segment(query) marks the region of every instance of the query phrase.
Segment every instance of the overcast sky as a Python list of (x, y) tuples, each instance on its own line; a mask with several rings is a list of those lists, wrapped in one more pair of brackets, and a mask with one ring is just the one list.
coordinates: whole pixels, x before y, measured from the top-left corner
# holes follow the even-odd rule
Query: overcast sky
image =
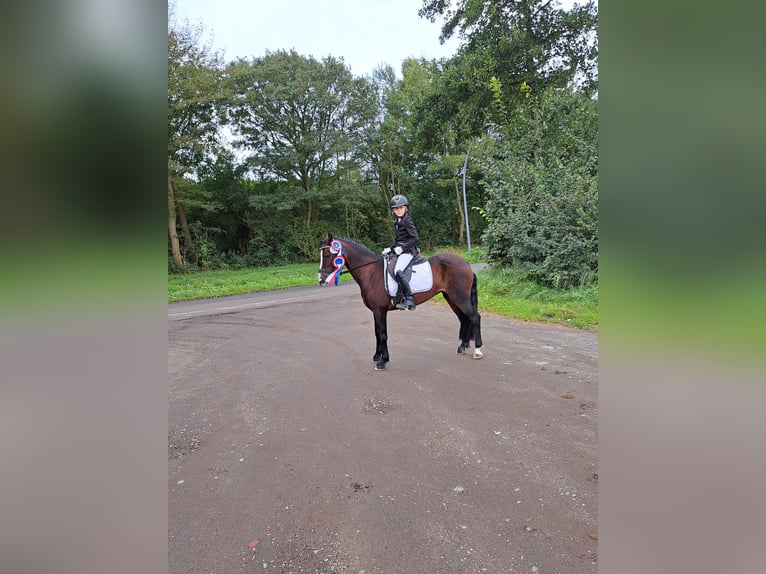
[(214, 51), (222, 52), (225, 60), (230, 61), (240, 57), (250, 58), (263, 56), (266, 50), (272, 51), (295, 49), (299, 54), (320, 59), (330, 55), (343, 60), (355, 76), (371, 75), (376, 66), (389, 63), (401, 76), (401, 62), (408, 57), (421, 57), (431, 59), (453, 56), (460, 42), (453, 38), (441, 46), (438, 40), (441, 22), (432, 23), (417, 16), (422, 0), (175, 0), (175, 18), (178, 23), (200, 24), (204, 27), (203, 42), (211, 42)]
[[(442, 45), (438, 40), (442, 19), (433, 23), (417, 16), (423, 0), (169, 0), (175, 3), (175, 20), (179, 23), (201, 24), (204, 30), (202, 42), (211, 44), (214, 51), (221, 52), (226, 62), (239, 58), (261, 57), (268, 51), (295, 49), (299, 54), (320, 59), (330, 55), (343, 60), (355, 76), (371, 75), (374, 69), (381, 64), (390, 64), (401, 77), (401, 62), (408, 57), (423, 57), (427, 59), (448, 58), (456, 52), (460, 42), (455, 36)], [(570, 8), (576, 0), (558, 0), (560, 6)], [(588, 0), (577, 0), (582, 5)]]

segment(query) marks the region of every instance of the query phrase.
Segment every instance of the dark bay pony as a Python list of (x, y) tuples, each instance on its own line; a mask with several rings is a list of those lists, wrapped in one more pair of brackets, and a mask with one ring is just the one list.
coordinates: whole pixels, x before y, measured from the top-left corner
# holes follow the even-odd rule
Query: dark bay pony
[[(384, 369), (389, 361), (389, 353), (387, 343), (387, 313), (396, 309), (385, 288), (383, 257), (357, 242), (347, 238), (335, 238), (328, 233), (320, 248), (319, 285), (325, 285), (336, 279), (344, 265), (360, 287), (363, 303), (373, 312), (376, 346), (373, 361), (377, 370)], [(433, 276), (433, 285), (430, 290), (413, 294), (416, 306), (441, 293), (460, 321), (458, 354), (464, 354), (469, 349), (471, 339), (475, 341), (474, 360), (483, 358), (477, 295), (477, 279), (469, 264), (460, 256), (447, 252), (440, 252), (428, 258)]]

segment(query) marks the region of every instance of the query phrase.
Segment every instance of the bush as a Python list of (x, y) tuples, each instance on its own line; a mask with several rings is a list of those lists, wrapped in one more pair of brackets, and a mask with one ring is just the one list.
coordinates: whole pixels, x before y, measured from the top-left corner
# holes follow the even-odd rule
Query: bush
[(488, 196), (486, 215), (489, 223), (482, 238), (490, 262), (523, 270), (528, 277), (545, 285), (560, 288), (586, 285), (596, 282), (598, 269), (598, 206), (596, 122), (595, 105), (580, 95), (555, 92), (526, 107), (520, 108), (508, 127), (498, 129), (491, 141), (484, 146), (483, 154), (479, 159), (485, 175), (483, 180)]
[(177, 275), (189, 273), (197, 271), (196, 266), (188, 266), (180, 265), (170, 256), (168, 256), (168, 267), (167, 271), (169, 275)]

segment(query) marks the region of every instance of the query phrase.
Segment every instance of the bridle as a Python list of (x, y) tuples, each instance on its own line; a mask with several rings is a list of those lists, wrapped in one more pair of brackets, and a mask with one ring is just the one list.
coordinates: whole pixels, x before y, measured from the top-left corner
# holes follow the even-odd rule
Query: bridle
[[(341, 274), (345, 265), (349, 273), (366, 266), (376, 263), (382, 259), (382, 256), (375, 259), (354, 267), (348, 267), (345, 257), (345, 249), (339, 240), (334, 240), (328, 245), (320, 247), (320, 265), (318, 271), (320, 275), (320, 283), (325, 284), (332, 282), (337, 286)], [(329, 249), (330, 253), (336, 255), (332, 260), (334, 268), (329, 271), (322, 268), (323, 258), (322, 250)], [(325, 279), (321, 280), (321, 273), (329, 273)]]

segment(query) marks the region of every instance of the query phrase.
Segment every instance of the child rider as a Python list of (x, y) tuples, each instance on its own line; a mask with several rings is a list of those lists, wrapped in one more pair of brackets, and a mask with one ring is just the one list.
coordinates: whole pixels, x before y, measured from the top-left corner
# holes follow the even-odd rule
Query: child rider
[(390, 207), (396, 218), (394, 223), (395, 241), (393, 245), (384, 249), (382, 254), (387, 255), (392, 251), (398, 256), (395, 266), (395, 275), (404, 299), (396, 305), (396, 309), (405, 309), (412, 310), (416, 308), (408, 281), (402, 273), (417, 252), (417, 246), (419, 242), (419, 236), (413, 219), (408, 212), (409, 201), (404, 195), (395, 195), (390, 202)]

